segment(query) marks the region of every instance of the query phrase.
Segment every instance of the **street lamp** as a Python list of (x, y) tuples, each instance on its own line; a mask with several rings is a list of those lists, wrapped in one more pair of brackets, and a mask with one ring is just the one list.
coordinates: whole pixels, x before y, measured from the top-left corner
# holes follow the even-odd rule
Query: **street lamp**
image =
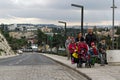
[(63, 21), (58, 21), (58, 23), (61, 23), (65, 25), (64, 27), (65, 29), (65, 33), (64, 34), (66, 40), (66, 35), (67, 37), (66, 32), (67, 32), (66, 29), (67, 23)]
[(113, 0), (113, 6), (111, 8), (113, 9), (112, 18), (112, 49), (114, 49), (114, 20), (115, 12), (115, 8), (117, 8), (115, 5), (115, 1)]
[(81, 33), (84, 34), (83, 29), (83, 21), (84, 17), (83, 19), (84, 15), (83, 16), (84, 12), (84, 6), (79, 5), (75, 4), (72, 4), (70, 5), (76, 7), (81, 8)]

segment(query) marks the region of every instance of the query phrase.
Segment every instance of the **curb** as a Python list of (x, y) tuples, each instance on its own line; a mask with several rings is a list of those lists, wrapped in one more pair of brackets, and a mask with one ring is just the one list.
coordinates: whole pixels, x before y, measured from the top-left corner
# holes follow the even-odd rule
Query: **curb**
[(0, 59), (3, 59), (13, 57), (18, 56), (16, 55), (11, 55), (9, 56), (0, 56)]
[(53, 60), (58, 63), (71, 69), (75, 71), (84, 77), (89, 80), (92, 80), (92, 78), (91, 78), (87, 75), (86, 74), (79, 71), (74, 68), (71, 67), (63, 63), (52, 58), (43, 54), (40, 54), (47, 57), (48, 58)]

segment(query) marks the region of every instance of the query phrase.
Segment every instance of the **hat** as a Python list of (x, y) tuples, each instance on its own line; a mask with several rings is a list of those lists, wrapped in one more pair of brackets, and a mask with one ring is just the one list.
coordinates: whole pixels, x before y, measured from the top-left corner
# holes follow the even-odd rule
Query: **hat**
[(93, 42), (92, 41), (91, 46), (95, 46), (95, 43)]

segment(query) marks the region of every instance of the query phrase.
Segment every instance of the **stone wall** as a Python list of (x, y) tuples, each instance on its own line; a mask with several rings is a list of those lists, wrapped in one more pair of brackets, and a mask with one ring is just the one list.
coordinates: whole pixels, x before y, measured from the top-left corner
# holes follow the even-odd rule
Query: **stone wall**
[(120, 50), (107, 50), (107, 60), (110, 66), (111, 65), (120, 65)]
[(4, 36), (0, 33), (0, 55), (11, 55), (15, 53), (11, 50), (11, 48), (8, 43)]

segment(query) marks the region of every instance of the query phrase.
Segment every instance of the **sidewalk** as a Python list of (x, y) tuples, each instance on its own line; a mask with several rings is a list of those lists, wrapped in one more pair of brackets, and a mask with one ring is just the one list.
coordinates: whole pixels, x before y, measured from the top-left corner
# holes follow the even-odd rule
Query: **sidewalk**
[(12, 57), (17, 56), (15, 55), (8, 55), (4, 56), (0, 56), (0, 59)]
[(48, 54), (42, 53), (44, 54), (40, 53), (41, 54), (46, 56), (52, 59), (65, 65), (70, 67), (71, 68), (76, 70), (80, 72), (85, 75), (86, 75), (93, 80), (120, 80), (120, 66), (112, 66), (104, 65), (106, 66), (101, 66), (98, 64), (94, 65), (96, 66), (92, 68), (84, 68), (84, 65), (83, 68), (78, 68), (77, 69), (76, 64), (71, 64), (71, 62), (69, 59), (68, 61), (66, 57), (56, 55)]

